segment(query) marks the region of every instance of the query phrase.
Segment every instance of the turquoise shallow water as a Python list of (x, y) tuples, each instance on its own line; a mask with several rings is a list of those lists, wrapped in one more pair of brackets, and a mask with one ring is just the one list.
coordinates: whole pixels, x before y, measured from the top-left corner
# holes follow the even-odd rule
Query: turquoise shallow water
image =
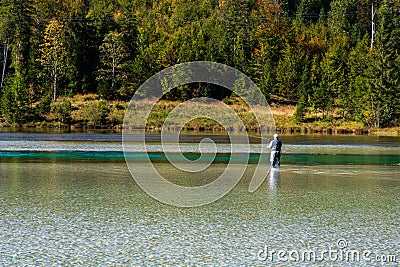
[[(396, 139), (383, 144), (369, 140), (356, 146), (366, 146), (375, 151), (382, 150), (385, 154), (354, 153), (355, 145), (347, 139), (329, 143), (306, 136), (304, 143), (319, 146), (319, 154), (305, 153), (299, 142), (286, 142), (287, 146), (294, 146), (283, 157), (283, 165), (280, 170), (273, 170), (255, 193), (248, 193), (248, 186), (256, 164), (250, 164), (244, 176), (237, 186), (223, 198), (209, 205), (195, 208), (178, 208), (160, 203), (143, 192), (131, 177), (118, 144), (118, 137), (95, 137), (96, 141), (71, 139), (64, 136), (61, 142), (54, 135), (20, 139), (7, 138), (10, 143), (1, 143), (0, 168), (0, 265), (9, 266), (211, 266), (398, 266), (400, 261), (400, 181)], [(173, 182), (184, 185), (203, 184), (218, 176), (226, 167), (224, 153), (207, 171), (194, 175), (179, 171), (165, 161), (163, 154), (157, 152), (157, 142), (153, 144), (154, 165)], [(296, 258), (296, 253), (315, 251), (315, 257), (303, 260)], [(144, 154), (136, 153), (131, 155), (139, 165)], [(271, 255), (271, 251), (286, 251), (286, 257), (279, 258), (277, 253)], [(358, 253), (359, 259), (344, 258), (350, 253)], [(341, 150), (344, 154), (336, 154), (331, 148)], [(337, 254), (323, 254), (326, 249)], [(195, 150), (187, 155), (196, 157)], [(259, 156), (254, 153), (253, 161)], [(288, 252), (293, 252), (290, 260)], [(269, 257), (264, 257), (267, 250)]]
[[(0, 161), (14, 160), (19, 161), (39, 161), (43, 160), (62, 161), (124, 161), (121, 139), (121, 135), (113, 134), (37, 134), (15, 133), (0, 133)], [(400, 165), (400, 138), (390, 137), (338, 136), (284, 136), (283, 156), (282, 161), (286, 164), (374, 164)], [(258, 163), (260, 150), (259, 139), (252, 138), (249, 147), (239, 141), (233, 147), (228, 143), (229, 139), (223, 135), (212, 136), (208, 135), (190, 135), (182, 137), (179, 147), (171, 142), (161, 145), (159, 134), (147, 134), (146, 139), (146, 151), (141, 146), (134, 143), (140, 140), (134, 136), (130, 138), (133, 142), (127, 155), (129, 159), (141, 161), (148, 155), (154, 162), (168, 162), (163, 152), (168, 152), (173, 159), (175, 153), (183, 152), (188, 159), (196, 159), (199, 155), (199, 149), (198, 142), (203, 138), (208, 137), (214, 139), (215, 145), (203, 144), (202, 150), (207, 160), (213, 157), (212, 151), (217, 153), (214, 163), (227, 163), (230, 159), (241, 163), (247, 159), (247, 155), (250, 154), (250, 163)]]
[[(110, 151), (56, 151), (49, 152), (43, 151), (0, 151), (0, 162), (5, 161), (21, 161), (25, 162), (40, 161), (45, 161), (49, 160), (61, 162), (62, 161), (124, 161), (126, 156), (127, 160), (132, 160), (140, 162), (148, 157), (154, 162), (169, 162), (165, 154), (160, 152), (138, 153), (127, 153), (125, 156), (122, 152)], [(338, 164), (363, 164), (374, 165), (378, 164), (391, 165), (400, 165), (400, 155), (390, 155), (380, 154), (376, 155), (364, 154), (322, 154), (286, 153), (282, 154), (282, 161), (285, 164)], [(210, 153), (203, 158), (212, 160), (216, 163), (241, 162), (239, 163), (247, 162), (247, 155), (238, 153), (233, 155), (225, 153), (220, 153), (215, 156)], [(250, 154), (249, 161), (250, 164), (259, 162), (260, 154)], [(184, 153), (185, 157), (191, 160), (195, 160), (199, 158), (199, 153)], [(168, 154), (172, 159), (177, 158), (179, 154)]]

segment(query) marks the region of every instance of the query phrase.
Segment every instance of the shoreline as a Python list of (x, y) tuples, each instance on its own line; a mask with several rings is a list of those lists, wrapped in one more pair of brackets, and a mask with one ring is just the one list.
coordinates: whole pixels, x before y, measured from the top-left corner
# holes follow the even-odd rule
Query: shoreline
[[(373, 128), (354, 129), (342, 128), (311, 128), (301, 124), (300, 126), (289, 128), (276, 127), (276, 132), (285, 135), (339, 135), (372, 136), (391, 136), (396, 137), (400, 136), (400, 127), (379, 129)], [(10, 132), (14, 133), (23, 132), (34, 132), (57, 133), (122, 133), (122, 125), (103, 125), (95, 127), (68, 125), (60, 125), (34, 126), (29, 125), (13, 126), (4, 126), (0, 125), (0, 132)], [(185, 128), (182, 132), (190, 134), (224, 134), (227, 132), (223, 129), (218, 127), (206, 127), (199, 125), (198, 127), (192, 128)], [(157, 133), (161, 132), (161, 128), (155, 127), (148, 127), (145, 132), (152, 132)], [(259, 131), (250, 130), (253, 134), (258, 134)], [(243, 133), (245, 131), (235, 131)]]
[[(53, 109), (48, 113), (31, 121), (11, 124), (4, 118), (0, 118), (0, 131), (22, 132), (26, 131), (53, 132), (116, 132), (121, 133), (125, 112), (130, 103), (116, 100), (101, 100), (101, 96), (94, 94), (79, 95), (69, 98), (65, 97), (53, 102)], [(307, 113), (304, 118), (304, 122), (297, 122), (294, 116), (297, 106), (288, 104), (281, 104), (272, 102), (269, 107), (275, 122), (276, 132), (284, 134), (299, 134), (358, 135), (387, 136), (400, 136), (400, 127), (384, 128), (378, 128), (368, 127), (360, 122), (345, 120), (332, 114), (329, 120), (321, 114)], [(246, 128), (241, 130), (240, 125), (232, 125), (232, 131), (259, 133), (258, 124), (253, 114), (247, 105), (237, 97), (229, 97), (222, 101), (238, 114)], [(159, 132), (168, 114), (182, 102), (166, 100), (160, 100), (152, 109), (151, 113), (147, 120), (146, 131), (153, 132)], [(220, 124), (211, 119), (204, 118), (200, 117), (187, 122), (183, 127), (183, 131), (194, 133), (203, 133), (222, 134), (227, 132)], [(134, 110), (136, 116), (146, 116), (142, 107)], [(201, 115), (202, 104), (194, 104), (193, 109), (198, 109)], [(145, 106), (150, 103), (144, 101), (141, 106)], [(128, 127), (135, 128), (134, 124)], [(68, 107), (63, 109), (59, 107)]]

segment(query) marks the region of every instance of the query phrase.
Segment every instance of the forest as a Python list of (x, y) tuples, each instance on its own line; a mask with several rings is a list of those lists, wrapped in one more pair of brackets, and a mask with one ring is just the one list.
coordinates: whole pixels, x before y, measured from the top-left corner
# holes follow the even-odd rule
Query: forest
[[(0, 104), (0, 124), (13, 125), (50, 120), (68, 122), (75, 109), (70, 100), (75, 97), (102, 99), (94, 106), (88, 106), (82, 119), (103, 114), (99, 119), (112, 123), (120, 123), (124, 105), (144, 81), (161, 70), (179, 63), (194, 61), (211, 61), (226, 64), (243, 72), (255, 82), (270, 102), (296, 105), (294, 117), (299, 124), (307, 119), (307, 114), (321, 114), (320, 119), (363, 123), (367, 128), (400, 127), (400, 0), (223, 0), (0, 0), (0, 59), (1, 65)], [(204, 96), (222, 99), (229, 97), (229, 93), (222, 89), (205, 85), (191, 85), (178, 88), (168, 95), (166, 100), (181, 101), (199, 96)], [(101, 103), (113, 100), (111, 107)]]

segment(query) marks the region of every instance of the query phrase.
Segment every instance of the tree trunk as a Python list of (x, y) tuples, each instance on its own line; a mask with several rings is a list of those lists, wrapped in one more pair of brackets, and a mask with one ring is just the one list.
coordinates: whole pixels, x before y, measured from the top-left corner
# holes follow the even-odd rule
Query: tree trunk
[(370, 97), (371, 99), (371, 107), (374, 119), (374, 126), (379, 128), (379, 118), (377, 114), (379, 113), (376, 113), (380, 111), (376, 111), (374, 107), (374, 102), (372, 94)]
[(3, 58), (4, 56), (3, 62), (3, 66), (1, 79), (0, 86), (0, 94), (1, 96), (4, 81), (6, 68), (8, 52), (7, 41), (5, 41), (4, 44), (4, 50), (3, 55), (4, 53)]
[(53, 99), (54, 103), (56, 101), (57, 85), (57, 63), (55, 63), (54, 68), (54, 72), (53, 87)]

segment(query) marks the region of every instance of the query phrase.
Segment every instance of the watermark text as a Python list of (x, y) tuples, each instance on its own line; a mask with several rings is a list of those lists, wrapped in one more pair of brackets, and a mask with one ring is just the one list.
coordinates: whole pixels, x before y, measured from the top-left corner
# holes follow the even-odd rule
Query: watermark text
[(338, 239), (335, 244), (325, 248), (309, 248), (291, 249), (275, 249), (266, 245), (258, 251), (257, 255), (258, 261), (279, 262), (344, 262), (353, 263), (357, 262), (374, 263), (398, 263), (398, 256), (391, 253), (383, 252), (379, 252), (369, 249), (361, 250), (349, 247), (347, 241), (344, 239)]

